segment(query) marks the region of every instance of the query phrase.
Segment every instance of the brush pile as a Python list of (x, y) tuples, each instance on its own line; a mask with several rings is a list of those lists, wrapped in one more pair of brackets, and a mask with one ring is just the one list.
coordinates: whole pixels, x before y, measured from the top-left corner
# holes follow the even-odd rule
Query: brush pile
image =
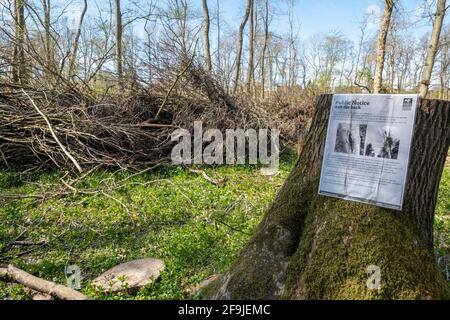
[(191, 65), (178, 81), (174, 81), (173, 90), (148, 87), (133, 90), (133, 93), (97, 98), (90, 98), (74, 90), (65, 92), (32, 89), (0, 82), (0, 164), (8, 166), (19, 165), (35, 169), (45, 166), (67, 167), (81, 171), (87, 167), (99, 165), (112, 166), (136, 170), (168, 159), (173, 144), (170, 140), (170, 134), (177, 128), (192, 129), (194, 121), (203, 121), (204, 128), (253, 128), (270, 127), (269, 116), (244, 100), (239, 101), (225, 93), (212, 78), (206, 75), (202, 70)]
[[(139, 103), (130, 103), (126, 100), (118, 104), (105, 101), (98, 103), (87, 100), (83, 97), (67, 93), (50, 92), (11, 88), (4, 85), (0, 91), (0, 156), (5, 165), (41, 166), (51, 163), (57, 167), (72, 166), (78, 163), (80, 167), (102, 164), (124, 167), (140, 165), (162, 159), (168, 153), (167, 132), (171, 126), (171, 116), (160, 117), (158, 123), (143, 123), (144, 114), (149, 113), (158, 101), (157, 97), (148, 97), (149, 104)], [(71, 161), (69, 155), (76, 161)]]

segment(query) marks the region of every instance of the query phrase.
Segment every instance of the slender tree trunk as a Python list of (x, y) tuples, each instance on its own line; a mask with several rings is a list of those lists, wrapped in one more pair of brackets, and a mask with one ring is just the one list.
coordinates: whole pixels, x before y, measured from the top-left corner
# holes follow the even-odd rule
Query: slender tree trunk
[(389, 71), (390, 68), (390, 79), (388, 76), (389, 86), (389, 92), (392, 93), (394, 92), (395, 72), (396, 74), (395, 63), (396, 63), (395, 58), (395, 48), (394, 43), (391, 48), (391, 52), (389, 65), (387, 67)]
[(180, 27), (180, 32), (181, 48), (183, 53), (186, 57), (189, 56), (188, 48), (187, 43), (187, 17), (188, 5), (187, 0), (182, 0), (180, 1), (181, 5), (181, 8), (179, 8), (179, 4), (177, 0), (177, 11)]
[[(228, 272), (205, 289), (204, 294), (207, 299), (277, 299), (281, 298), (304, 299), (436, 299), (450, 298), (449, 289), (436, 263), (433, 246), (433, 219), (439, 183), (450, 143), (450, 102), (435, 100), (421, 100), (416, 119), (403, 208), (401, 212), (366, 204), (362, 204), (318, 195), (318, 187), (328, 121), (333, 95), (321, 95), (316, 102), (316, 109), (309, 132), (303, 141), (300, 158), (251, 239)], [(381, 289), (372, 291), (367, 285), (368, 278), (366, 271), (369, 265), (379, 266), (381, 271)]]
[(26, 29), (25, 14), (25, 10), (26, 0), (15, 0), (14, 4), (15, 38), (13, 58), (13, 79), (15, 83), (25, 84), (28, 81), (26, 72), (25, 49), (25, 39)]
[(257, 48), (258, 27), (258, 21), (259, 23), (258, 16), (258, 0), (253, 0), (253, 12), (254, 16), (253, 18), (254, 22), (253, 31), (254, 29), (252, 40), (253, 38), (253, 47), (254, 45), (253, 51), (254, 49), (253, 58), (253, 71), (251, 76), (252, 80), (251, 82), (252, 88), (252, 92), (256, 94), (256, 83), (255, 72), (257, 67), (260, 60), (260, 59), (257, 60), (259, 61), (255, 63), (256, 52)]
[(269, 73), (269, 91), (272, 91), (274, 88), (273, 81), (274, 83), (273, 74), (273, 57), (270, 48), (268, 50), (268, 55)]
[(307, 85), (306, 75), (307, 71), (307, 67), (306, 63), (303, 62), (302, 65), (302, 81), (303, 89), (306, 89)]
[(115, 56), (116, 64), (116, 70), (118, 78), (119, 88), (123, 89), (124, 84), (123, 83), (123, 67), (122, 38), (122, 34), (123, 30), (122, 21), (121, 5), (120, 0), (115, 0), (115, 45), (116, 51), (115, 49), (116, 57)]
[(261, 57), (261, 63), (260, 61), (261, 67), (261, 96), (264, 100), (265, 94), (265, 78), (266, 74), (265, 69), (265, 60), (269, 37), (269, 25), (268, 21), (269, 17), (269, 9), (268, 0), (265, 0), (265, 5), (264, 26), (264, 40)]
[(218, 73), (220, 73), (224, 70), (222, 70), (221, 57), (221, 41), (220, 14), (220, 1), (218, 0), (216, 0), (217, 14), (216, 13), (217, 29), (217, 59)]
[(210, 22), (209, 11), (208, 7), (207, 0), (202, 0), (203, 9), (204, 21), (204, 47), (205, 53), (206, 67), (209, 74), (211, 74), (212, 70), (211, 56), (210, 51), (210, 42), (209, 38)]
[(235, 72), (234, 76), (233, 93), (236, 93), (239, 82), (240, 76), (241, 59), (242, 55), (243, 39), (243, 32), (248, 20), (252, 4), (252, 0), (247, 0), (247, 5), (245, 14), (239, 28), (238, 35), (237, 45), (236, 62)]
[(19, 12), (20, 0), (14, 0), (14, 8), (13, 15), (15, 30), (14, 48), (13, 52), (12, 65), (12, 71), (13, 79), (14, 83), (19, 83), (20, 81), (19, 65), (20, 63), (19, 58), (20, 46), (21, 44), (19, 40), (20, 40)]
[(439, 77), (440, 79), (440, 99), (445, 99), (445, 93), (446, 85), (447, 79), (446, 81), (446, 76), (448, 65), (448, 43), (446, 43), (443, 48), (442, 52), (441, 63), (441, 68)]
[(340, 72), (339, 83), (339, 87), (343, 88), (342, 87), (343, 84), (342, 80), (344, 75), (346, 62), (347, 62), (347, 48), (345, 48), (344, 55)]
[(148, 30), (147, 32), (147, 45), (146, 43), (147, 48), (146, 48), (148, 60), (147, 64), (148, 80), (148, 84), (152, 84), (153, 80), (153, 75), (152, 56), (152, 36), (150, 32)]
[(420, 88), (420, 97), (426, 97), (427, 93), (428, 93), (431, 77), (435, 59), (438, 48), (442, 26), (445, 14), (446, 8), (446, 0), (438, 0), (436, 14), (433, 26), (430, 44), (427, 51), (427, 55), (423, 72)]
[(77, 53), (79, 45), (79, 41), (81, 36), (83, 21), (88, 8), (88, 5), (87, 0), (84, 0), (84, 5), (82, 13), (80, 17), (79, 23), (78, 26), (74, 40), (72, 52), (69, 64), (69, 79), (71, 79), (75, 76), (75, 72), (77, 61)]
[(450, 63), (448, 54), (449, 52), (449, 39), (445, 39), (445, 43), (442, 49), (441, 65), (440, 76), (441, 88), (440, 93), (441, 99), (446, 99), (446, 90), (449, 68)]
[(395, 0), (385, 0), (384, 13), (382, 21), (380, 28), (377, 47), (376, 64), (376, 69), (375, 73), (373, 89), (373, 93), (379, 93), (382, 87), (382, 77), (385, 59), (386, 51), (386, 41), (389, 29), (392, 14), (394, 6)]
[(47, 71), (46, 70), (47, 76), (48, 79), (52, 74), (53, 65), (52, 58), (52, 46), (51, 39), (52, 41), (51, 32), (51, 1), (49, 0), (42, 0), (43, 7), (44, 11), (44, 26), (45, 38), (44, 36), (45, 42), (45, 60)]
[(254, 19), (255, 11), (255, 0), (251, 0), (251, 4), (249, 22), (249, 51), (248, 66), (247, 70), (246, 89), (249, 94), (251, 91), (251, 85), (254, 75), (254, 55), (255, 33), (255, 23)]
[(361, 35), (359, 41), (357, 55), (355, 67), (355, 69), (353, 81), (353, 85), (355, 85), (359, 84), (359, 67), (361, 56), (362, 49), (365, 37), (366, 30), (367, 26), (367, 21), (364, 21), (361, 26), (360, 28), (361, 32)]

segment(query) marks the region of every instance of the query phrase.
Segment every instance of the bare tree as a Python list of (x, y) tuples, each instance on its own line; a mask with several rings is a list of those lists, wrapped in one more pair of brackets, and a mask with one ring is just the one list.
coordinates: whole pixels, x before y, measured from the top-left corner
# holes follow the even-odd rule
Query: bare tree
[(14, 16), (15, 34), (15, 38), (13, 58), (13, 79), (15, 83), (26, 83), (27, 81), (26, 69), (25, 56), (25, 35), (26, 31), (25, 10), (26, 0), (14, 0)]
[(116, 70), (118, 78), (119, 84), (119, 88), (123, 88), (123, 66), (122, 43), (122, 35), (123, 31), (122, 20), (121, 5), (120, 0), (115, 0), (115, 45), (116, 51), (115, 49), (116, 54), (115, 58), (116, 66)]
[(373, 89), (373, 93), (379, 93), (381, 89), (382, 85), (382, 77), (385, 59), (386, 51), (386, 41), (389, 29), (392, 13), (394, 8), (395, 0), (385, 0), (384, 11), (383, 17), (380, 28), (378, 40), (377, 49), (376, 67), (374, 81)]
[(251, 5), (249, 19), (249, 52), (248, 63), (246, 85), (247, 92), (251, 92), (251, 84), (253, 80), (254, 74), (254, 64), (255, 30), (255, 0), (251, 0)]
[(239, 81), (240, 75), (241, 59), (242, 55), (243, 39), (243, 32), (249, 18), (250, 12), (252, 5), (253, 0), (247, 0), (247, 5), (245, 14), (239, 28), (238, 34), (237, 47), (236, 59), (236, 63), (233, 88), (232, 93), (236, 93)]
[(385, 82), (387, 82), (385, 90), (390, 93), (394, 92), (395, 81), (399, 71), (400, 45), (400, 26), (399, 15), (394, 14), (391, 16), (391, 20), (386, 43), (386, 56), (384, 66), (386, 69), (386, 78)]
[(187, 0), (171, 0), (167, 2), (166, 9), (160, 9), (159, 17), (165, 32), (165, 34), (161, 42), (167, 46), (175, 48), (185, 56), (190, 56), (189, 52), (194, 42), (197, 42), (197, 32), (192, 29), (196, 28), (191, 28), (188, 22), (189, 18), (188, 13), (188, 4)]
[(211, 57), (210, 50), (209, 32), (210, 28), (210, 22), (209, 11), (208, 7), (207, 0), (202, 0), (203, 9), (204, 23), (204, 47), (205, 53), (206, 67), (208, 72), (211, 73), (212, 71)]
[(363, 46), (365, 39), (368, 20), (368, 18), (366, 15), (360, 26), (360, 30), (361, 34), (359, 39), (355, 65), (353, 66), (354, 70), (353, 82), (354, 86), (359, 84), (359, 73), (358, 73)]
[(265, 0), (264, 7), (264, 41), (261, 56), (260, 69), (261, 67), (261, 96), (264, 100), (265, 94), (265, 62), (266, 54), (269, 38), (269, 9), (268, 0)]
[(51, 0), (41, 0), (44, 12), (44, 30), (45, 38), (44, 36), (45, 42), (45, 61), (47, 72), (47, 74), (51, 75), (51, 70), (53, 70), (52, 51), (52, 46), (51, 23)]
[(221, 31), (220, 22), (221, 24), (220, 17), (220, 1), (218, 0), (216, 0), (216, 13), (217, 33), (217, 64), (219, 72), (223, 71), (222, 70), (221, 65)]
[(72, 52), (70, 59), (69, 66), (69, 79), (73, 78), (75, 74), (75, 70), (77, 59), (77, 53), (79, 45), (79, 42), (82, 30), (83, 21), (88, 8), (88, 4), (87, 0), (84, 0), (84, 5), (82, 13), (80, 17), (79, 23), (78, 26), (74, 40)]
[(413, 89), (417, 91), (420, 85), (420, 78), (423, 71), (425, 58), (428, 45), (428, 38), (424, 35), (418, 39), (418, 41), (414, 49), (415, 53), (412, 60), (412, 74), (411, 85)]
[(437, 51), (444, 18), (446, 9), (446, 0), (438, 0), (436, 12), (431, 37), (430, 44), (427, 51), (427, 55), (423, 72), (422, 77), (420, 88), (420, 96), (424, 97), (427, 95), (430, 83), (431, 77), (432, 72)]
[(286, 3), (288, 7), (288, 23), (289, 27), (288, 42), (288, 50), (286, 59), (286, 63), (284, 69), (284, 73), (288, 75), (286, 80), (289, 87), (292, 87), (296, 83), (297, 79), (297, 69), (298, 65), (297, 60), (297, 52), (298, 30), (299, 28), (296, 24), (296, 17), (294, 13), (294, 7), (295, 5), (294, 0), (287, 0)]
[(333, 88), (334, 84), (335, 69), (339, 62), (345, 60), (346, 50), (347, 43), (342, 35), (338, 32), (333, 32), (324, 37), (320, 46), (321, 55), (320, 60), (322, 63), (322, 69), (320, 73), (321, 79), (321, 87), (324, 89), (329, 89)]

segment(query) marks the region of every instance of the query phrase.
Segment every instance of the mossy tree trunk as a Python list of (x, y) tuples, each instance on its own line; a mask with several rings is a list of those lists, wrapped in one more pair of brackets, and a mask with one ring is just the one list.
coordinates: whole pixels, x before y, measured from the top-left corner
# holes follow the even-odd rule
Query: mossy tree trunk
[[(318, 186), (332, 95), (321, 95), (316, 102), (316, 109), (311, 128), (305, 139), (299, 160), (250, 241), (230, 270), (205, 290), (205, 297), (209, 299), (427, 299), (450, 298), (449, 290), (436, 262), (433, 247), (433, 221), (437, 192), (450, 141), (450, 103), (436, 100), (421, 100), (416, 120), (403, 212), (318, 195)], [(370, 265), (379, 266), (381, 273), (381, 288), (374, 290), (368, 288), (366, 269)]]

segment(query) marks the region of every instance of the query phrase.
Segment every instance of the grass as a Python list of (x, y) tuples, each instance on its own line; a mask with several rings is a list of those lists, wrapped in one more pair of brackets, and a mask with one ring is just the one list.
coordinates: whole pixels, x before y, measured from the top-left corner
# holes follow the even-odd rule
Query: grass
[[(0, 256), (15, 256), (29, 247), (5, 247), (24, 231), (21, 239), (33, 242), (46, 241), (47, 246), (37, 247), (29, 254), (9, 261), (15, 265), (37, 276), (62, 283), (66, 282), (64, 271), (66, 265), (76, 265), (80, 267), (83, 278), (81, 291), (95, 298), (110, 299), (180, 299), (189, 297), (188, 289), (213, 274), (224, 272), (231, 264), (258, 224), (276, 192), (282, 185), (296, 158), (296, 154), (288, 153), (281, 158), (280, 175), (274, 177), (262, 176), (257, 166), (223, 166), (206, 169), (207, 174), (214, 179), (228, 179), (223, 187), (215, 186), (199, 175), (179, 167), (168, 166), (134, 177), (123, 171), (98, 171), (88, 176), (77, 188), (85, 190), (112, 190), (111, 186), (116, 185), (115, 191), (90, 195), (80, 194), (43, 200), (30, 198), (0, 201)], [(160, 280), (132, 295), (126, 293), (106, 295), (95, 292), (90, 284), (91, 280), (109, 268), (122, 262), (145, 257), (157, 257), (165, 260), (166, 268), (162, 274)], [(61, 171), (49, 171), (20, 179), (17, 172), (0, 171), (0, 193), (23, 194), (37, 194), (54, 190), (62, 185), (60, 180), (65, 174)], [(21, 286), (7, 287), (0, 282), (0, 298), (25, 298), (27, 294)], [(120, 184), (126, 178), (126, 183)]]
[[(29, 198), (0, 200), (0, 257), (13, 256), (9, 262), (37, 276), (65, 284), (64, 268), (68, 265), (80, 266), (83, 278), (81, 291), (92, 297), (102, 299), (183, 299), (191, 297), (188, 290), (210, 275), (224, 272), (234, 260), (258, 224), (276, 192), (280, 188), (295, 162), (296, 154), (289, 152), (281, 157), (280, 175), (273, 177), (262, 176), (257, 166), (223, 166), (205, 169), (208, 175), (216, 179), (227, 178), (227, 183), (221, 187), (213, 185), (200, 176), (183, 168), (167, 166), (133, 177), (129, 172), (101, 170), (91, 174), (76, 187), (80, 190), (105, 190), (106, 193), (80, 194), (42, 199)], [(166, 268), (158, 281), (134, 293), (105, 294), (96, 292), (89, 282), (107, 269), (123, 262), (144, 257), (157, 257), (165, 260)], [(61, 178), (67, 179), (61, 170), (49, 171), (29, 176), (5, 170), (0, 171), (0, 194), (34, 194), (51, 193), (62, 188)], [(450, 223), (450, 167), (447, 166), (442, 179), (437, 209), (436, 234), (438, 249), (441, 253), (449, 253)], [(9, 286), (0, 281), (0, 299), (28, 299), (28, 292), (21, 285)], [(7, 246), (21, 234), (20, 240), (35, 242), (45, 241), (48, 245), (29, 247)], [(30, 253), (14, 257), (31, 248)]]

